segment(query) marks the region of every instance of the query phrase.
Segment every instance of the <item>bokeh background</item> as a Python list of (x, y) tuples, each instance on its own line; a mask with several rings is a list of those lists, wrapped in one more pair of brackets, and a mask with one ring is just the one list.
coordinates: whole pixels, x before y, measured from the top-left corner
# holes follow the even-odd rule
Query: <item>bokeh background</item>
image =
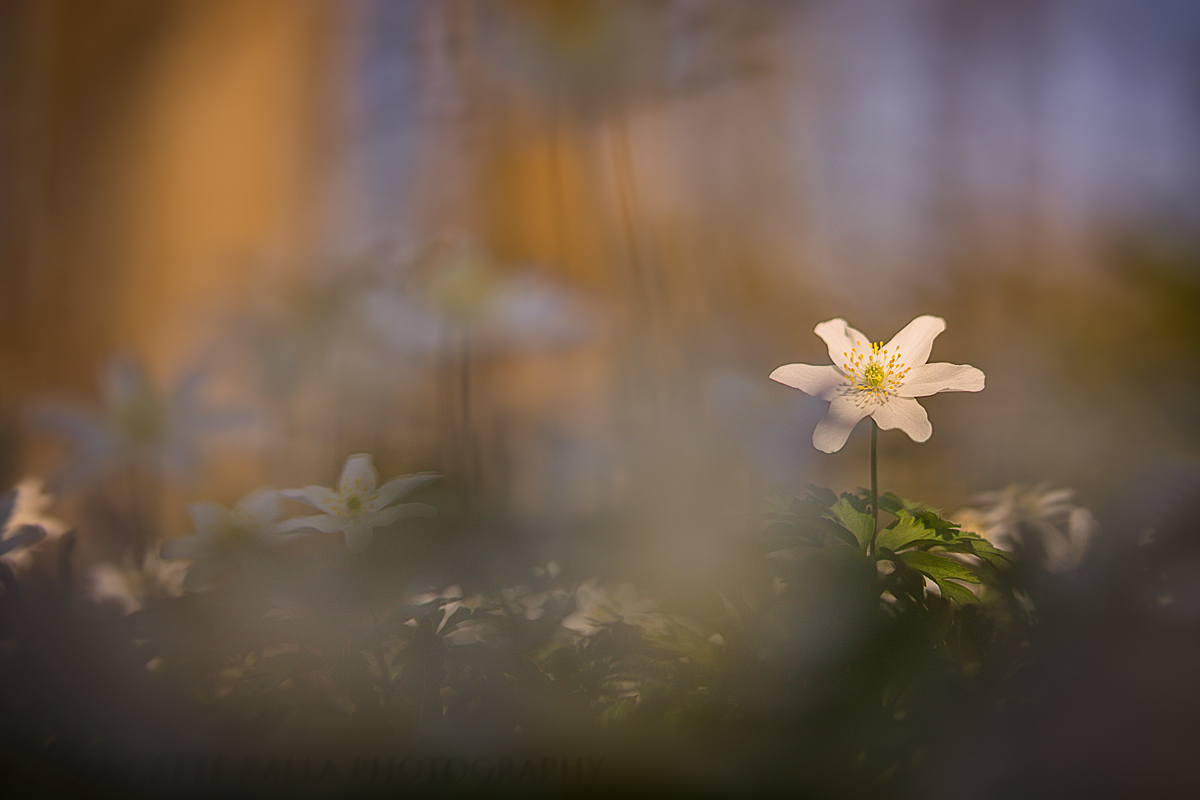
[[(1196, 401), (1200, 313), (1200, 11), (1188, 0), (764, 0), (760, 2), (549, 0), (8, 0), (0, 19), (0, 484), (36, 474), (53, 483), (73, 453), (34, 421), (47, 403), (103, 403), (102, 374), (116, 353), (135, 357), (163, 390), (200, 373), (206, 402), (245, 411), (253, 421), (232, 436), (204, 438), (197, 463), (164, 479), (154, 516), (168, 537), (190, 532), (185, 506), (202, 498), (230, 504), (255, 487), (333, 483), (347, 454), (371, 451), (383, 473), (441, 471), (447, 496), (469, 498), (464, 514), (504, 520), (505, 535), (538, 558), (564, 561), (597, 550), (607, 571), (702, 579), (718, 568), (725, 524), (770, 491), (800, 492), (807, 481), (844, 490), (867, 484), (867, 426), (831, 456), (809, 444), (825, 404), (766, 379), (779, 364), (827, 360), (813, 326), (837, 316), (884, 342), (918, 314), (947, 319), (932, 360), (974, 364), (988, 375), (985, 392), (928, 398), (933, 438), (917, 445), (896, 431), (880, 436), (881, 488), (951, 510), (981, 491), (1023, 482), (1073, 488), (1107, 536), (1133, 536), (1173, 509), (1200, 479)], [(60, 511), (77, 530), (81, 564), (120, 557), (123, 543), (96, 533), (95, 499)], [(129, 488), (111, 479), (97, 491), (120, 494)]]

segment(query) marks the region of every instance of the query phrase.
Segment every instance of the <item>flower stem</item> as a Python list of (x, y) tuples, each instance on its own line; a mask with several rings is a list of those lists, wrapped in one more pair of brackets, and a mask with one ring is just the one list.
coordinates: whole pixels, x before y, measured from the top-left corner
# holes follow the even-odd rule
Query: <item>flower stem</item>
[(867, 549), (867, 556), (873, 555), (875, 543), (879, 527), (878, 518), (879, 514), (878, 499), (877, 466), (877, 443), (878, 425), (872, 417), (871, 424), (870, 476), (871, 488), (871, 505), (873, 521), (872, 533)]

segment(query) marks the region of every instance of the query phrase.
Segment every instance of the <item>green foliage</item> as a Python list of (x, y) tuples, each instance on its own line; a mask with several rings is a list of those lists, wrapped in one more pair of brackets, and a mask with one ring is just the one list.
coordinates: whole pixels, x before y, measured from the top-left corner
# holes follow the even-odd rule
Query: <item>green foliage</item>
[[(598, 578), (523, 569), (520, 581), (415, 595), (409, 590), (432, 565), (450, 571), (434, 551), (425, 563), (412, 541), (376, 542), (370, 559), (311, 548), (290, 566), (327, 565), (308, 582), (283, 569), (235, 576), (211, 590), (158, 600), (119, 622), (127, 660), (149, 679), (204, 709), (215, 737), (231, 748), (336, 749), (355, 754), (384, 746), (400, 753), (434, 740), (467, 739), (482, 730), (499, 742), (570, 734), (618, 742), (639, 736), (666, 743), (706, 741), (735, 746), (739, 732), (768, 732), (787, 744), (801, 772), (860, 776), (869, 786), (893, 786), (938, 748), (938, 736), (960, 699), (1007, 679), (1021, 666), (1021, 617), (1010, 611), (1017, 593), (1010, 556), (931, 509), (888, 494), (880, 498), (878, 533), (868, 494), (810, 486), (803, 497), (771, 497), (760, 528), (737, 540), (749, 545), (728, 578), (703, 598)], [(468, 585), (468, 576), (449, 574), (446, 583)]]
[(880, 497), (878, 533), (867, 489), (839, 494), (810, 484), (804, 497), (769, 499), (760, 536), (753, 540), (765, 566), (759, 612), (767, 618), (789, 620), (776, 646), (806, 655), (808, 680), (827, 705), (822, 719), (853, 720), (845, 730), (829, 732), (829, 739), (860, 752), (859, 769), (884, 782), (913, 769), (939, 745), (931, 732), (943, 724), (951, 698), (969, 695), (986, 678), (995, 682), (1017, 670), (1022, 633), (1010, 608), (1017, 590), (1011, 556), (932, 509), (887, 493)]
[(1005, 586), (1012, 558), (975, 533), (966, 531), (934, 510), (888, 493), (880, 497), (880, 512), (893, 518), (885, 523), (883, 518), (870, 555), (874, 518), (870, 508), (869, 492), (864, 489), (838, 495), (826, 488), (808, 485), (805, 498), (772, 499), (765, 517), (769, 522), (764, 534), (766, 546), (778, 551), (793, 547), (823, 547), (849, 545), (859, 550), (864, 557), (883, 565), (881, 571), (896, 577), (883, 580), (882, 590), (921, 604), (927, 593), (913, 582), (913, 572), (923, 575), (936, 585), (942, 597), (959, 606), (978, 603), (978, 596), (962, 584)]

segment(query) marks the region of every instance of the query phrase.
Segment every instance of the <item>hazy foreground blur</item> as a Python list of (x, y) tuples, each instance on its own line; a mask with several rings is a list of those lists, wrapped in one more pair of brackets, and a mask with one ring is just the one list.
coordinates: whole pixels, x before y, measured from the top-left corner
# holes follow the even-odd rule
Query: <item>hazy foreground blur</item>
[[(429, 497), (445, 518), (491, 520), (534, 562), (587, 563), (597, 573), (702, 583), (722, 568), (720, 538), (769, 491), (800, 492), (807, 481), (845, 491), (867, 484), (867, 425), (836, 455), (816, 452), (809, 438), (826, 405), (766, 379), (782, 363), (828, 361), (814, 325), (837, 316), (883, 341), (921, 313), (947, 319), (931, 360), (978, 365), (987, 375), (986, 391), (928, 398), (933, 438), (917, 445), (896, 431), (880, 436), (880, 488), (952, 510), (979, 492), (1021, 483), (1072, 487), (1107, 535), (1133, 536), (1200, 482), (1196, 354), (1200, 345), (1200, 9), (1176, 0), (806, 0), (733, 3), (716, 0), (8, 0), (0, 11), (0, 488), (38, 475), (62, 501), (55, 511), (77, 530), (77, 569), (120, 558), (126, 546), (98, 510), (152, 497), (141, 524), (169, 539), (192, 532), (184, 507), (202, 499), (229, 505), (255, 488), (333, 484), (348, 454), (371, 452), (384, 477), (426, 470), (445, 475)], [(136, 390), (138, 362), (155, 390), (229, 415), (154, 465), (152, 488), (103, 469), (103, 446), (82, 453), (44, 417), (64, 404), (95, 408)]]

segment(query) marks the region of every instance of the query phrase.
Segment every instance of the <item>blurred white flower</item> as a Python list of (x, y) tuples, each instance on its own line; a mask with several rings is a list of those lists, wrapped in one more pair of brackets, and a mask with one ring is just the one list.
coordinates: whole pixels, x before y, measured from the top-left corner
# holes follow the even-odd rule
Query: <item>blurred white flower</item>
[(363, 552), (371, 543), (374, 529), (386, 526), (405, 518), (434, 516), (437, 510), (422, 503), (391, 504), (403, 496), (440, 477), (437, 473), (428, 472), (398, 477), (378, 487), (378, 475), (369, 454), (354, 454), (346, 460), (337, 489), (315, 486), (282, 491), (284, 496), (303, 502), (326, 513), (286, 521), (280, 529), (286, 531), (309, 528), (328, 533), (343, 532), (348, 549), (354, 552)]
[[(440, 591), (417, 594), (409, 598), (412, 606), (423, 606), (438, 602), (440, 617), (436, 630), (447, 644), (459, 646), (481, 643), (491, 645), (499, 645), (504, 638), (496, 620), (503, 612), (500, 603), (480, 592), (464, 598), (461, 586), (451, 585)], [(460, 609), (466, 609), (471, 613), (467, 618), (461, 619), (450, 629), (445, 628), (451, 619)], [(419, 624), (415, 618), (406, 623), (412, 626)]]
[(606, 627), (619, 622), (648, 631), (661, 632), (667, 628), (668, 617), (656, 611), (657, 605), (653, 600), (642, 597), (632, 584), (624, 584), (610, 592), (595, 579), (590, 579), (579, 586), (576, 591), (576, 610), (562, 621), (563, 627), (585, 636), (591, 636)]
[(127, 553), (121, 565), (103, 563), (93, 566), (90, 572), (89, 596), (98, 603), (113, 601), (121, 606), (125, 616), (143, 609), (156, 600), (180, 596), (183, 592), (185, 577), (190, 565), (184, 561), (163, 561), (154, 551), (147, 551), (140, 565), (134, 563), (132, 556)]
[(499, 603), (482, 593), (477, 593), (469, 597), (464, 597), (461, 587), (456, 584), (448, 586), (439, 592), (429, 592), (413, 595), (410, 599), (410, 603), (414, 606), (421, 606), (440, 601), (439, 606), (442, 613), (441, 620), (436, 629), (439, 634), (449, 620), (460, 608), (464, 608), (471, 612), (479, 610), (493, 611), (501, 609)]
[(499, 603), (482, 593), (477, 593), (468, 597), (462, 597), (461, 589), (456, 586), (451, 586), (442, 594), (447, 600), (443, 607), (443, 618), (438, 628), (439, 631), (456, 611), (463, 607), (472, 613), (479, 610), (492, 611), (500, 608)]
[(526, 620), (533, 621), (539, 619), (545, 614), (548, 605), (555, 605), (564, 610), (570, 598), (567, 592), (559, 589), (537, 592), (532, 592), (527, 586), (519, 585), (514, 587), (503, 589), (501, 593), (505, 603), (511, 610), (521, 614)]
[(281, 530), (277, 521), (279, 514), (279, 492), (260, 488), (236, 504), (232, 510), (211, 502), (192, 504), (188, 510), (197, 533), (163, 542), (160, 555), (165, 559), (190, 559), (194, 562), (187, 572), (183, 587), (194, 592), (223, 571), (254, 565), (261, 557), (262, 552), (297, 537)]
[(575, 342), (588, 331), (580, 305), (570, 293), (532, 275), (511, 276), (501, 273), (484, 253), (467, 243), (453, 243), (431, 263), (426, 280), (418, 291), (407, 294), (377, 291), (362, 295), (363, 317), (396, 349), (425, 354), (454, 355), (467, 343), (472, 347), (533, 347)]
[(43, 483), (38, 477), (27, 477), (7, 492), (0, 496), (0, 555), (17, 567), (26, 567), (33, 558), (29, 546), (45, 540), (58, 538), (68, 529), (65, 523), (44, 513), (52, 501), (51, 497), (43, 492)]
[(953, 517), (963, 529), (977, 532), (998, 548), (1013, 552), (1023, 552), (1033, 557), (1050, 572), (1062, 572), (1078, 566), (1099, 526), (1089, 510), (1072, 504), (1073, 489), (1051, 489), (1044, 483), (1033, 487), (1015, 484), (998, 491), (979, 493), (974, 499), (973, 507), (960, 510)]
[(454, 646), (466, 646), (476, 644), (483, 644), (494, 647), (501, 646), (505, 641), (505, 637), (499, 625), (490, 617), (479, 617), (467, 619), (456, 625), (454, 629), (443, 635), (443, 640), (448, 644)]
[(255, 303), (251, 315), (231, 320), (228, 347), (251, 357), (249, 378), (259, 382), (271, 399), (291, 401), (320, 389), (342, 389), (348, 381), (355, 387), (396, 379), (392, 371), (381, 371), (377, 367), (380, 360), (394, 354), (380, 345), (363, 308), (364, 299), (380, 289), (367, 283), (346, 268), (335, 275), (282, 287), (278, 292)]
[(105, 367), (101, 383), (101, 413), (73, 404), (47, 401), (33, 410), (34, 424), (72, 439), (75, 459), (52, 481), (56, 488), (73, 488), (130, 462), (146, 464), (155, 470), (164, 468), (178, 474), (187, 475), (194, 471), (199, 461), (198, 440), (201, 435), (246, 424), (253, 418), (245, 412), (212, 410), (205, 408), (199, 393), (205, 374), (197, 370), (183, 379), (167, 397), (152, 385), (139, 361), (126, 354), (112, 357)]
[(900, 428), (915, 441), (922, 442), (930, 437), (932, 428), (924, 408), (914, 399), (944, 391), (981, 391), (984, 387), (985, 375), (973, 366), (942, 363), (927, 364), (933, 340), (945, 327), (944, 319), (926, 315), (913, 320), (886, 344), (871, 343), (866, 336), (839, 318), (820, 323), (814, 330), (827, 344), (833, 365), (821, 366), (790, 364), (774, 369), (769, 378), (831, 403), (828, 414), (817, 426), (813, 434), (813, 444), (819, 450), (830, 453), (840, 450), (859, 421), (870, 415), (882, 430)]

